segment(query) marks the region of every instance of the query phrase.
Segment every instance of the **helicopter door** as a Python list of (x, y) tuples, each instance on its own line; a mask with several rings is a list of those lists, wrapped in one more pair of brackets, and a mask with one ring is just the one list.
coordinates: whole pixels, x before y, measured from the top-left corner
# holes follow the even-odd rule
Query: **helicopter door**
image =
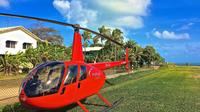
[(87, 96), (87, 94), (88, 96), (90, 92), (90, 88), (87, 87), (90, 85), (89, 82), (87, 75), (87, 67), (84, 65), (80, 65), (80, 75), (78, 85), (78, 93), (79, 97), (78, 95), (79, 99), (81, 99)]
[(70, 99), (72, 100), (68, 102), (70, 102), (74, 101), (76, 96), (75, 97), (77, 90), (77, 85), (76, 80), (78, 72), (78, 65), (68, 65), (67, 69), (66, 72), (67, 70), (66, 76), (64, 80), (64, 85), (62, 89), (60, 94), (61, 94), (62, 96), (63, 94), (66, 99)]

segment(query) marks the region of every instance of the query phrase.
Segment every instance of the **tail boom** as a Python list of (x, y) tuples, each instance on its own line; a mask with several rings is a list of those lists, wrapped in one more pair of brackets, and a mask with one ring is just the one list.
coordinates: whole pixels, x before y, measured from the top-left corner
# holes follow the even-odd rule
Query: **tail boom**
[(93, 63), (88, 64), (92, 66), (93, 66), (101, 70), (104, 70), (118, 66), (125, 65), (126, 70), (128, 71), (129, 70), (129, 66), (128, 53), (128, 48), (126, 48), (126, 54), (125, 61), (119, 61), (111, 62), (107, 62)]
[(94, 63), (88, 64), (95, 67), (101, 70), (105, 70), (111, 68), (122, 65), (125, 65), (126, 63), (126, 61), (118, 61), (114, 62), (106, 62)]

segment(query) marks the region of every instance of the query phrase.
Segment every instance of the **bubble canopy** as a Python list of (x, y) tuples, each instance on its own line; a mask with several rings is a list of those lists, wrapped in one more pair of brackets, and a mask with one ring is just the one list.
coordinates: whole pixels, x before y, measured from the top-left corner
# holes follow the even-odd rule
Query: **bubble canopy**
[(39, 65), (32, 70), (27, 77), (26, 80), (22, 86), (24, 89), (25, 93), (27, 96), (28, 97), (32, 97), (43, 96), (52, 94), (57, 93), (60, 87), (64, 73), (65, 66), (63, 62), (58, 62), (54, 61), (56, 62), (47, 62), (40, 65)]

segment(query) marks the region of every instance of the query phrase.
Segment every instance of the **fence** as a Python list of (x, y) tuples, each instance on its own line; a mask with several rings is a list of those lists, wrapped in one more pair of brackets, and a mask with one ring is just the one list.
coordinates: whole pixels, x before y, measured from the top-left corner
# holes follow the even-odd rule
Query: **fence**
[(23, 78), (21, 77), (22, 78), (8, 79), (0, 79), (0, 106), (4, 106), (8, 104), (12, 104), (13, 103), (18, 102), (18, 94), (20, 93), (18, 93), (21, 82)]
[[(23, 79), (24, 76), (19, 76), (21, 77), (16, 77), (15, 79), (15, 77), (8, 79), (0, 79), (0, 107), (10, 104), (12, 104), (16, 102), (18, 102), (18, 96), (19, 88)], [(110, 75), (123, 72), (126, 70), (122, 68), (117, 68), (119, 69), (110, 69), (105, 71), (106, 75)]]

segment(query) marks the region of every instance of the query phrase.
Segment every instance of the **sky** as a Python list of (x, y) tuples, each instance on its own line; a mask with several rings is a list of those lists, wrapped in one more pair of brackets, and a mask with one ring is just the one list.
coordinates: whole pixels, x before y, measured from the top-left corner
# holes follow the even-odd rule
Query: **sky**
[[(0, 12), (7, 13), (11, 13), (32, 16), (51, 19), (61, 21), (63, 22), (76, 23), (80, 24), (85, 27), (90, 28), (97, 31), (98, 27), (105, 25), (111, 28), (120, 28), (124, 32), (124, 36), (128, 39), (134, 39), (137, 43), (143, 47), (150, 45), (154, 46), (159, 53), (165, 58), (167, 62), (184, 63), (200, 63), (200, 36), (199, 38), (200, 30), (200, 0), (0, 0)], [(28, 27), (32, 26), (38, 22), (34, 21), (16, 18), (0, 17), (0, 27), (16, 26), (21, 25)], [(73, 29), (47, 23), (42, 24), (52, 27), (56, 29), (61, 33), (64, 38), (65, 45), (69, 45), (72, 43)]]

